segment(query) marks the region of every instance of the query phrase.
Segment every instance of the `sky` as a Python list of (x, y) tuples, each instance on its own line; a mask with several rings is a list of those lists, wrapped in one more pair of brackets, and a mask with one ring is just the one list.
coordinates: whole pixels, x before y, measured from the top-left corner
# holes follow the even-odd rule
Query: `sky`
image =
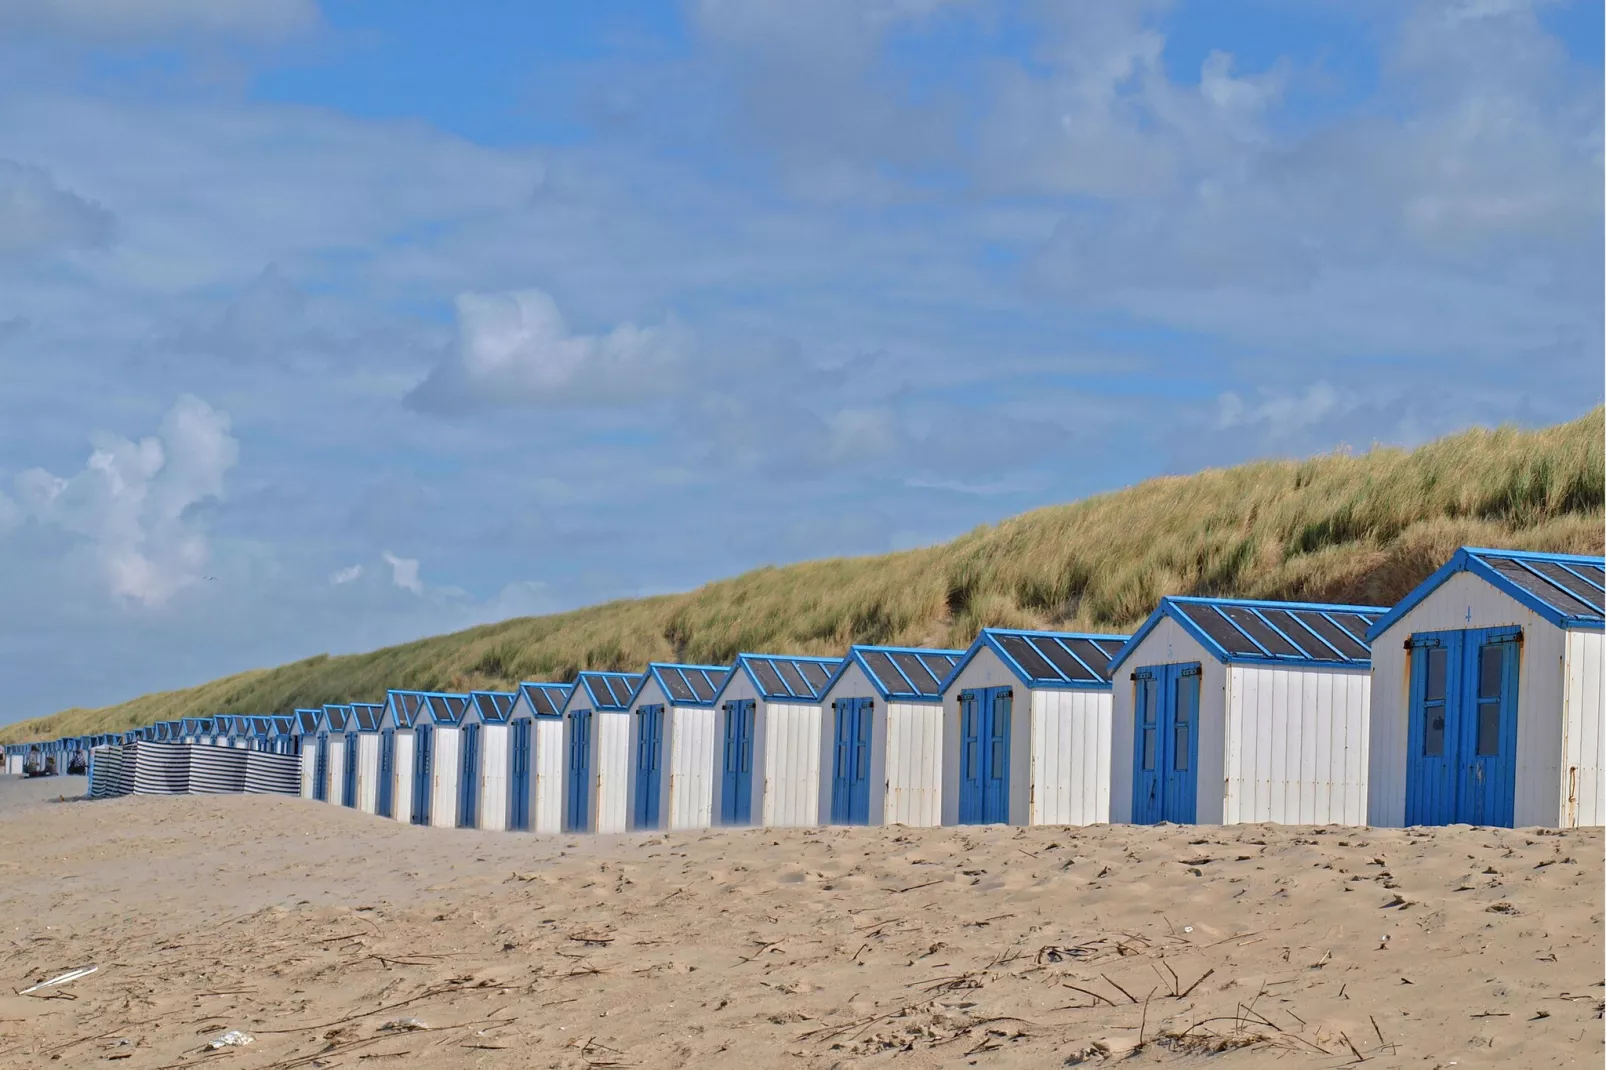
[(0, 0), (0, 723), (325, 653), (358, 651), (493, 620), (690, 587), (766, 564), (928, 545), (1022, 511), (1205, 466), (1423, 440), (1474, 424), (1543, 425), (1573, 418), (1603, 401), (1602, 14), (1599, 2), (1503, 0), (721, 0), (442, 4), (431, 0)]

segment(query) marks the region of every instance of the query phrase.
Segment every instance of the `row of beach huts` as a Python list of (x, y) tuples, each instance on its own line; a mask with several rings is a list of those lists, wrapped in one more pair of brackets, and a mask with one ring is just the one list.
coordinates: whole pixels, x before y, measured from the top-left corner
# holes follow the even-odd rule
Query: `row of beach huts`
[(8, 746), (7, 773), (49, 760), (64, 773), (103, 746), (147, 741), (222, 746), (300, 756), (300, 794), (411, 824), (552, 833), (739, 826), (1174, 823), (1585, 826), (1604, 823), (1603, 558), (1465, 547), (1394, 608), (1167, 596), (1133, 636), (984, 629), (966, 651), (855, 645), (844, 659), (743, 653), (729, 666), (650, 664), (643, 673), (584, 671), (571, 683), (524, 683), (514, 692), (443, 693), (391, 690), (382, 704), (335, 704), (282, 716), (221, 716), (164, 722), (121, 735)]

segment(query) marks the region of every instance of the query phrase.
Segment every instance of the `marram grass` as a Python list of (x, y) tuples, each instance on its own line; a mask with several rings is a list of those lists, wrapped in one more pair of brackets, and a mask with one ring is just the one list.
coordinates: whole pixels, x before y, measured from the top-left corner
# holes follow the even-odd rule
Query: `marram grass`
[(1464, 544), (1600, 554), (1603, 544), (1603, 412), (1598, 409), (1577, 420), (1540, 431), (1473, 429), (1409, 451), (1386, 447), (1296, 461), (1269, 461), (1150, 481), (1068, 505), (1043, 508), (978, 529), (943, 545), (874, 557), (823, 560), (757, 570), (680, 595), (613, 602), (562, 614), (516, 619), (358, 655), (322, 656), (98, 709), (72, 709), (0, 730), (4, 742), (123, 730), (162, 719), (223, 713), (265, 713), (346, 701), (382, 701), (387, 687), (451, 690), (509, 687), (520, 680), (569, 680), (581, 669), (638, 669), (651, 659), (727, 664), (738, 651), (840, 655), (854, 641), (964, 647), (981, 626), (1063, 627), (1105, 632), (1130, 632), (1165, 594), (1200, 594), (1391, 605)]

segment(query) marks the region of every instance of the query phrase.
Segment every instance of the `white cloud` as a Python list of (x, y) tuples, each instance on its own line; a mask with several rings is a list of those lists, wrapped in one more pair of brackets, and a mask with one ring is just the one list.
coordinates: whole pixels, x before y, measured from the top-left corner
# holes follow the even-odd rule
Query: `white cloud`
[(82, 471), (67, 479), (37, 468), (20, 473), (15, 483), (23, 515), (81, 537), (92, 552), (114, 595), (149, 606), (159, 605), (200, 578), (210, 552), (205, 520), (193, 514), (193, 507), (222, 496), (224, 477), (238, 460), (238, 443), (229, 433), (229, 418), (197, 397), (181, 395), (164, 418), (156, 435), (135, 441), (108, 434), (93, 436), (95, 448)]
[(352, 582), (363, 575), (364, 569), (361, 564), (355, 564), (339, 570), (330, 575), (329, 580), (330, 584), (338, 586)]
[(310, 29), (319, 22), (316, 0), (5, 0), (0, 5), (0, 26), (39, 28), (85, 38), (120, 39), (191, 33), (226, 36), (278, 38)]
[(423, 594), (424, 588), (419, 576), (419, 560), (399, 557), (386, 550), (380, 556), (392, 569), (392, 582), (395, 587), (409, 591), (415, 594)]
[(572, 334), (554, 300), (539, 289), (492, 294), (466, 293), (457, 298), (459, 335), (454, 353), (419, 386), (410, 399), (422, 408), (451, 408), (473, 403), (549, 403), (602, 401), (612, 404), (667, 392), (680, 380), (687, 340), (674, 324), (645, 328), (626, 322), (601, 335)]
[(1346, 402), (1332, 386), (1323, 380), (1313, 384), (1301, 394), (1265, 397), (1253, 404), (1247, 403), (1236, 393), (1229, 392), (1221, 394), (1218, 399), (1217, 430), (1252, 428), (1264, 430), (1270, 439), (1284, 438), (1329, 420), (1346, 406)]
[(106, 209), (56, 185), (49, 173), (40, 168), (0, 158), (0, 256), (35, 253), (59, 249), (88, 248), (104, 245), (110, 238), (113, 220)]

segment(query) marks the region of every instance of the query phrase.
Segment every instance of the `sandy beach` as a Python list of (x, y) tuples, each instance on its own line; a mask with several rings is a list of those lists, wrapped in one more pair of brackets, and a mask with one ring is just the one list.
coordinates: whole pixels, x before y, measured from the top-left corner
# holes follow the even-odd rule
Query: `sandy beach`
[[(82, 779), (0, 780), (0, 893), (5, 995), (0, 997), (0, 1067), (221, 1065), (234, 1070), (303, 1067), (724, 1067), (1172, 1065), (1599, 1066), (1602, 1048), (1602, 833), (1525, 830), (1176, 827), (741, 830), (581, 838), (411, 828), (320, 803), (267, 797), (76, 799)], [(97, 972), (32, 997), (12, 991), (91, 963)], [(206, 1045), (232, 1029), (252, 1035), (251, 1044), (210, 1052)]]

